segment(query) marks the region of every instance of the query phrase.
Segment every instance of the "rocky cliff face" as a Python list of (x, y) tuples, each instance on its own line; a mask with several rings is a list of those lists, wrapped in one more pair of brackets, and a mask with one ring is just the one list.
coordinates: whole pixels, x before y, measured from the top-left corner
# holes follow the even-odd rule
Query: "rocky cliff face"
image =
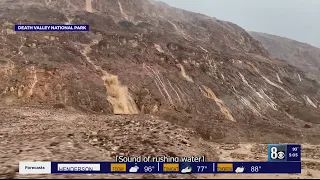
[(308, 44), (299, 42), (291, 39), (286, 38), (268, 34), (255, 32), (249, 32), (253, 37), (262, 43), (264, 47), (268, 50), (273, 58), (277, 58), (285, 60), (290, 64), (301, 69), (311, 78), (316, 80), (320, 83), (320, 49), (312, 46)]
[[(54, 0), (6, 1), (2, 0), (0, 8), (0, 98), (1, 104), (8, 106), (53, 105), (70, 106), (87, 112), (107, 114), (156, 114), (173, 123), (194, 128), (204, 139), (220, 141), (269, 141), (275, 138), (287, 141), (319, 141), (319, 125), (320, 85), (306, 76), (302, 71), (282, 61), (270, 59), (268, 52), (243, 29), (232, 23), (170, 7), (163, 3), (151, 1), (125, 0)], [(83, 33), (49, 32), (13, 32), (13, 24), (90, 24), (90, 32)], [(308, 122), (313, 127), (307, 131), (300, 129)]]

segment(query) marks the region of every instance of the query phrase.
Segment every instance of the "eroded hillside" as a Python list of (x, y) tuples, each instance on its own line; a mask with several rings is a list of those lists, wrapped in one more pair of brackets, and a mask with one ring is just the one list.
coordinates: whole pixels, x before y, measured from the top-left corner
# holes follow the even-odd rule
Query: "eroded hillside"
[[(320, 83), (320, 49), (312, 46), (308, 44), (300, 42), (290, 39), (273, 35), (263, 33), (253, 32), (249, 32), (253, 37), (262, 43), (264, 47), (268, 50), (273, 58), (279, 58), (285, 60), (290, 64), (301, 69), (311, 78), (316, 80)], [(296, 75), (299, 80), (301, 79), (300, 75)]]
[[(0, 95), (1, 113), (6, 120), (0, 122), (1, 128), (2, 146), (9, 150), (2, 158), (7, 165), (0, 173), (4, 177), (17, 177), (15, 165), (4, 158), (43, 160), (72, 160), (98, 160), (103, 156), (111, 160), (115, 152), (133, 156), (135, 152), (159, 155), (176, 155), (205, 154), (213, 160), (217, 157), (212, 148), (219, 145), (208, 146), (208, 142), (233, 143), (265, 143), (320, 143), (320, 110), (320, 85), (306, 76), (302, 71), (283, 61), (270, 59), (268, 52), (242, 28), (232, 23), (170, 7), (166, 4), (152, 1), (119, 0), (0, 0)], [(81, 33), (69, 32), (13, 32), (13, 25), (20, 24), (90, 24), (90, 32)], [(73, 155), (74, 149), (92, 150), (92, 155), (78, 157)], [(185, 153), (171, 154), (175, 146), (188, 149)], [(39, 150), (39, 144), (46, 148), (37, 156), (31, 155), (29, 151)], [(136, 150), (129, 139), (136, 139), (132, 142), (139, 145)], [(153, 143), (145, 139), (150, 136), (155, 139)], [(128, 145), (129, 150), (119, 144), (119, 142)], [(60, 152), (71, 156), (56, 156)], [(179, 139), (168, 138), (172, 133)], [(31, 138), (40, 134), (39, 138)], [(314, 169), (311, 163), (309, 169)]]

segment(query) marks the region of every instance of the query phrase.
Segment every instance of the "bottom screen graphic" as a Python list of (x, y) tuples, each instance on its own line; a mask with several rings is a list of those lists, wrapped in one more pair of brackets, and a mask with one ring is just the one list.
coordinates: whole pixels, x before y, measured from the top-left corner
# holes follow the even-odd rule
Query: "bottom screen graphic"
[(188, 163), (145, 163), (141, 162), (133, 163), (104, 162), (19, 162), (19, 172), (22, 174), (79, 174), (77, 173), (86, 174), (94, 174), (98, 173), (102, 174), (113, 173), (177, 173), (181, 174), (200, 173), (237, 173), (235, 174), (244, 173), (301, 173), (301, 162), (210, 162)]

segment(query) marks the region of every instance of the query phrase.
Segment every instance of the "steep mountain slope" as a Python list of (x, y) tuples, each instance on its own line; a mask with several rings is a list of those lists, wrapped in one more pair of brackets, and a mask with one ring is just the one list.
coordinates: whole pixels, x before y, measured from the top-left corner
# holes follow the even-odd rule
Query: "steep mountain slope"
[[(222, 142), (274, 142), (276, 138), (280, 142), (305, 142), (320, 143), (319, 122), (320, 87), (318, 83), (307, 78), (302, 71), (282, 61), (270, 59), (266, 50), (244, 30), (237, 25), (201, 15), (170, 7), (165, 4), (152, 1), (124, 0), (86, 0), (55, 0), (3, 1), (0, 7), (0, 25), (1, 29), (0, 44), (0, 80), (1, 104), (6, 107), (14, 106), (51, 105), (55, 107), (73, 107), (88, 113), (115, 114), (153, 114), (178, 125), (192, 128), (207, 140)], [(86, 33), (46, 32), (12, 32), (13, 24), (48, 24), (55, 23), (90, 24), (92, 30)]]
[(273, 58), (277, 58), (285, 60), (292, 65), (301, 69), (306, 72), (309, 77), (316, 80), (320, 82), (320, 48), (314, 47), (308, 44), (299, 42), (291, 39), (286, 38), (268, 34), (256, 32), (249, 32), (251, 36), (252, 36), (263, 44), (264, 47), (268, 50), (270, 54)]
[[(224, 141), (244, 141), (254, 138), (267, 142), (269, 137), (294, 141), (293, 136), (300, 140), (313, 140), (315, 136), (299, 129), (306, 123), (318, 124), (320, 115), (318, 110), (320, 99), (319, 84), (305, 77), (304, 73), (284, 62), (270, 59), (266, 50), (244, 30), (237, 25), (201, 15), (169, 7), (165, 4), (151, 1), (98, 0), (86, 1), (59, 0), (53, 1), (31, 0), (33, 1), (3, 1), (0, 8), (1, 20), (1, 38), (0, 42), (1, 66), (1, 103), (7, 105), (63, 104), (87, 111), (108, 114), (127, 114), (150, 113), (157, 114), (172, 122), (194, 128), (206, 138)], [(90, 24), (92, 30), (88, 33), (24, 32), (12, 32), (12, 25), (19, 24), (46, 24), (55, 23)], [(227, 131), (234, 132), (235, 137), (229, 137)], [(298, 75), (304, 80), (299, 80)]]
[[(5, 170), (0, 169), (0, 177), (15, 177), (16, 168), (9, 159), (16, 158), (43, 160), (69, 160), (69, 155), (76, 160), (95, 160), (102, 156), (107, 160), (113, 159), (114, 153), (121, 153), (128, 156), (148, 154), (177, 156), (203, 154), (207, 155), (211, 161), (216, 159), (216, 154), (212, 149), (215, 145), (209, 143), (281, 143), (320, 143), (320, 85), (306, 76), (302, 71), (284, 61), (272, 59), (262, 45), (239, 26), (202, 15), (170, 7), (163, 3), (146, 0), (0, 0), (0, 113), (6, 119), (0, 122), (1, 152), (5, 152), (1, 158), (6, 166)], [(90, 24), (90, 32), (81, 33), (67, 32), (13, 32), (13, 24), (63, 24)], [(90, 150), (94, 153), (75, 157), (74, 152)], [(39, 156), (35, 156), (33, 152), (40, 152)], [(64, 157), (56, 156), (60, 152)], [(179, 152), (187, 148), (185, 153)]]

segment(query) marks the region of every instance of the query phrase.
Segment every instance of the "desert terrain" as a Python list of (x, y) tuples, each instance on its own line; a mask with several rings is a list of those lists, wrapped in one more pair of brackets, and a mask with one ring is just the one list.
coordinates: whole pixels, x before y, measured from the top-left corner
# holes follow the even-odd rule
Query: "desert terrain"
[[(320, 84), (297, 65), (293, 65), (285, 60), (275, 58), (263, 45), (242, 28), (233, 23), (172, 7), (164, 3), (150, 0), (16, 0), (0, 0), (0, 178), (187, 178), (268, 178), (320, 178)], [(263, 175), (123, 175), (116, 174), (104, 175), (22, 175), (18, 173), (18, 161), (114, 161), (116, 155), (136, 156), (140, 155), (161, 156), (196, 156), (205, 155), (208, 161), (267, 161), (267, 144), (295, 143), (302, 144), (303, 174)], [(13, 28), (15, 24), (90, 24), (90, 32), (15, 32)]]

